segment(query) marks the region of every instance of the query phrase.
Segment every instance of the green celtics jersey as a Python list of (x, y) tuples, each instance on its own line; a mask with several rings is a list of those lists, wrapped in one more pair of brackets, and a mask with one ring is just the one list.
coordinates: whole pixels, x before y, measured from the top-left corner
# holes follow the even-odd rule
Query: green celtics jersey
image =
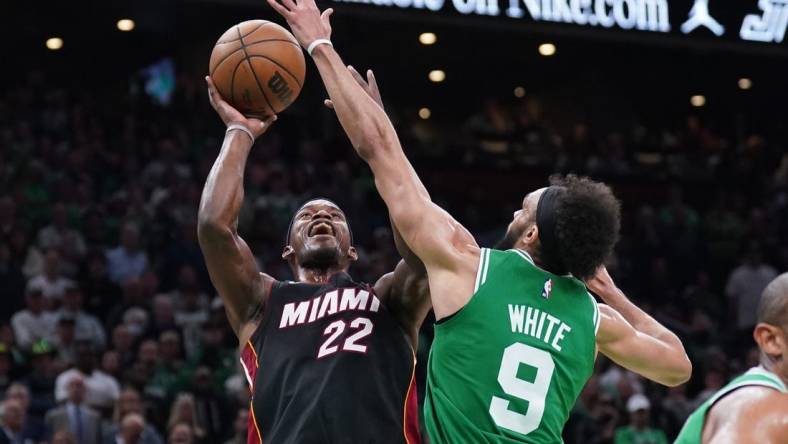
[(788, 393), (786, 387), (779, 377), (761, 367), (753, 367), (745, 373), (735, 378), (727, 385), (718, 391), (691, 414), (682, 428), (674, 444), (701, 444), (702, 440), (702, 433), (706, 417), (708, 412), (713, 405), (723, 397), (729, 394), (733, 391), (742, 387), (751, 386), (761, 386), (775, 389), (784, 393)]
[(432, 444), (452, 443), (560, 443), (562, 429), (579, 394), (594, 369), (596, 333), (599, 325), (599, 312), (595, 301), (582, 282), (568, 275), (559, 277), (537, 267), (525, 252), (519, 250), (499, 251), (482, 248), (474, 293), (469, 302), (455, 314), (435, 325), (435, 337), (430, 354), (424, 413), (426, 428)]

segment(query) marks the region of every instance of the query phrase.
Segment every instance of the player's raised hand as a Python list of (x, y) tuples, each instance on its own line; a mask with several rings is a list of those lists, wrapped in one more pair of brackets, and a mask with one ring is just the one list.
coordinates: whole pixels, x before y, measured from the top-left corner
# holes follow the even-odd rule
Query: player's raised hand
[(208, 89), (209, 100), (211, 105), (220, 117), (225, 125), (236, 124), (241, 124), (251, 131), (255, 139), (264, 134), (277, 118), (276, 114), (263, 120), (245, 116), (224, 100), (216, 89), (209, 75), (205, 77)]
[[(384, 108), (382, 100), (376, 80), (373, 71), (370, 69), (367, 70), (367, 76), (366, 80), (359, 74), (355, 68), (348, 64), (348, 69), (356, 81), (369, 96), (382, 108)], [(325, 99), (324, 103), (328, 108), (333, 109), (333, 102), (329, 99)]]
[(310, 44), (316, 40), (321, 39), (326, 39), (330, 40), (331, 35), (331, 31), (330, 17), (333, 12), (333, 8), (329, 8), (322, 12), (317, 7), (314, 0), (266, 0), (271, 7), (284, 17), (301, 46), (307, 49)]
[(601, 266), (593, 277), (585, 281), (587, 288), (604, 300), (609, 295), (613, 294), (617, 287), (613, 281), (605, 266)]

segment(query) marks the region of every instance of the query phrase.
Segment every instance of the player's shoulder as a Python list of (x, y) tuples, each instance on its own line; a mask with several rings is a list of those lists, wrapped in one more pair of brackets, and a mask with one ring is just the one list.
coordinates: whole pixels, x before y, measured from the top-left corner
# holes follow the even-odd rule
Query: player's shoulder
[(788, 395), (772, 388), (755, 385), (748, 385), (737, 389), (727, 394), (712, 405), (706, 417), (706, 427), (712, 430), (706, 430), (704, 436), (715, 437), (709, 442), (735, 442), (753, 442), (766, 443), (775, 442), (772, 437), (784, 436), (788, 431)]
[[(709, 418), (722, 417), (728, 417), (735, 419), (746, 418), (756, 424), (765, 417), (774, 413), (788, 415), (788, 395), (770, 387), (759, 385), (745, 385), (725, 394), (712, 405), (708, 414)], [(739, 415), (745, 411), (748, 415)], [(757, 416), (754, 412), (761, 412)]]

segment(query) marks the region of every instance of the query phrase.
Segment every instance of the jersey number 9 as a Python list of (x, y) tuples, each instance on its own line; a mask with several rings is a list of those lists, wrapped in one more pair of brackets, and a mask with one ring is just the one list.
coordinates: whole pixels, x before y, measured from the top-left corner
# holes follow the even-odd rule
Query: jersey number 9
[[(494, 422), (500, 427), (525, 435), (537, 429), (541, 422), (544, 412), (547, 394), (555, 367), (554, 361), (548, 352), (520, 343), (515, 343), (505, 348), (497, 380), (504, 392), (509, 395), (529, 402), (526, 413), (522, 414), (508, 409), (510, 401), (493, 395), (489, 410), (490, 414)], [(528, 365), (536, 369), (536, 375), (533, 382), (526, 381), (516, 377), (520, 364)]]

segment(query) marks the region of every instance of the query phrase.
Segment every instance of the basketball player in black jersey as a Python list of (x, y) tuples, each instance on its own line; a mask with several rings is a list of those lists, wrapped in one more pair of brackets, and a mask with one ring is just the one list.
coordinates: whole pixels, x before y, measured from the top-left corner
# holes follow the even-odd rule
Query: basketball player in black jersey
[[(265, 132), (276, 118), (264, 121), (245, 117), (223, 100), (207, 77), (211, 104), (228, 127), (222, 148), (206, 181), (199, 210), (198, 235), (212, 281), (223, 300), (228, 318), (239, 340), (242, 364), (252, 391), (247, 444), (420, 443), (414, 375), (416, 343), (420, 326), (430, 308), (426, 273), (395, 232), (395, 243), (405, 259), (372, 286), (354, 281), (347, 272), (357, 255), (345, 215), (337, 205), (323, 198), (306, 202), (294, 215), (282, 257), (291, 267), (297, 282), (281, 281), (258, 271), (254, 257), (237, 230), (237, 220), (243, 197), (243, 171), (254, 140)], [(361, 81), (362, 87), (380, 103), (376, 85)]]

